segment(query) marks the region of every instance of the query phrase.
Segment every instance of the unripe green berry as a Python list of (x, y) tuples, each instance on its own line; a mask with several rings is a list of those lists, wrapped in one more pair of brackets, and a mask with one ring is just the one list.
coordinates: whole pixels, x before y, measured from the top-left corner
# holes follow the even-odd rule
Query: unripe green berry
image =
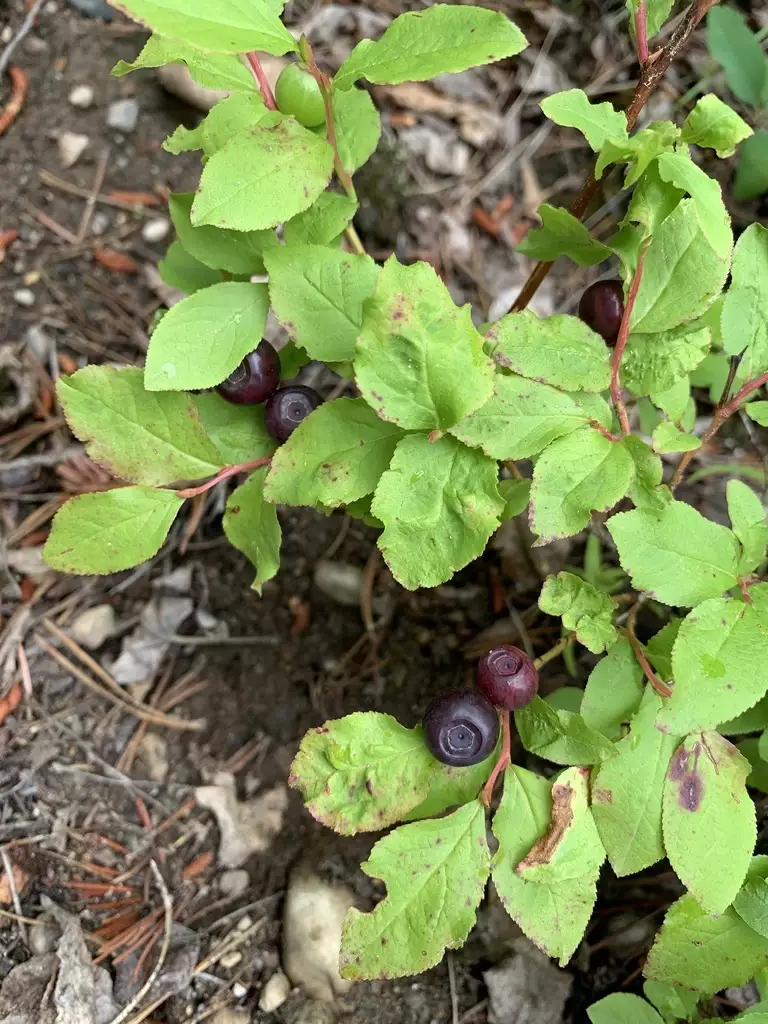
[(299, 63), (291, 63), (284, 68), (276, 82), (275, 97), (280, 112), (295, 117), (298, 122), (309, 129), (319, 125), (325, 120), (325, 112), (322, 94), (317, 83), (310, 73)]

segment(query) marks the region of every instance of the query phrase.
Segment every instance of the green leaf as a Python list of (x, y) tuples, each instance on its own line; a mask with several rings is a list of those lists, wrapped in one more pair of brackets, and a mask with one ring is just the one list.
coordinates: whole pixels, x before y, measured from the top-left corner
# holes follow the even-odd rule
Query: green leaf
[(381, 119), (369, 93), (359, 87), (344, 90), (336, 89), (333, 95), (333, 107), (338, 151), (343, 166), (348, 172), (353, 173), (366, 163), (377, 147), (381, 133)]
[(589, 727), (602, 733), (612, 740), (619, 740), (622, 735), (621, 724), (629, 721), (638, 710), (643, 693), (644, 675), (628, 640), (620, 637), (597, 664), (590, 674), (585, 689), (580, 711), (585, 722)]
[(505, 507), (501, 515), (501, 520), (505, 521), (511, 519), (520, 514), (528, 508), (530, 497), (531, 481), (527, 479), (522, 480), (512, 479), (508, 479), (498, 482), (498, 492), (505, 503)]
[(343, 835), (383, 829), (397, 822), (427, 798), (432, 780), (440, 776), (444, 767), (435, 760), (426, 746), (421, 728), (407, 729), (390, 716), (376, 712), (358, 712), (311, 730), (305, 734), (291, 768), (290, 785), (298, 790), (314, 818)]
[(672, 421), (679, 422), (685, 414), (688, 408), (690, 400), (690, 381), (688, 377), (682, 376), (675, 381), (669, 388), (658, 391), (651, 391), (650, 396), (652, 402), (668, 416)]
[(83, 494), (69, 499), (57, 513), (43, 553), (45, 561), (55, 570), (75, 574), (109, 574), (133, 567), (153, 557), (159, 550), (183, 502), (174, 491), (154, 489), (146, 486), (132, 486), (108, 491)]
[[(362, 869), (371, 877), (381, 879), (387, 886), (388, 896), (366, 915), (352, 907), (345, 920), (342, 937), (340, 965), (342, 977), (365, 979), (401, 977), (421, 972), (438, 963), (445, 950), (463, 945), (475, 921), (477, 908), (483, 895), (490, 868), (490, 856), (486, 840), (485, 807), (480, 801), (472, 801), (445, 818), (428, 820), (402, 826), (377, 842)], [(388, 779), (387, 792), (391, 799), (391, 783)]]
[(590, 583), (568, 572), (562, 572), (555, 576), (549, 576), (545, 582), (539, 598), (539, 608), (547, 614), (562, 617), (564, 628), (576, 633), (577, 639), (593, 653), (597, 654), (611, 646), (616, 640), (618, 635), (612, 620), (617, 604), (609, 595), (598, 590)]
[(225, 463), (204, 428), (191, 397), (180, 393), (156, 393), (145, 391), (142, 370), (131, 367), (120, 369), (114, 367), (93, 365), (58, 379), (56, 393), (71, 429), (85, 444), (89, 457), (123, 480), (150, 485), (170, 484), (175, 481), (200, 479), (214, 475)]
[(763, 427), (768, 426), (768, 401), (756, 401), (748, 403), (744, 407), (744, 412), (754, 421)]
[(646, 645), (646, 652), (651, 663), (664, 681), (670, 681), (673, 675), (672, 660), (673, 649), (683, 620), (673, 616), (656, 634), (649, 639)]
[(656, 333), (670, 330), (701, 315), (723, 288), (729, 269), (729, 258), (715, 252), (703, 232), (693, 200), (682, 200), (660, 225), (646, 254), (643, 275), (631, 319), (632, 333)]
[(497, 373), (494, 378), (494, 391), (486, 403), (451, 428), (451, 433), (467, 444), (482, 448), (487, 455), (500, 460), (513, 460), (527, 458), (540, 452), (552, 441), (588, 424), (590, 417), (572, 397), (550, 386), (512, 374)]
[(517, 247), (517, 251), (532, 259), (544, 261), (553, 261), (562, 255), (566, 255), (580, 266), (593, 266), (610, 257), (611, 250), (593, 238), (585, 226), (567, 210), (543, 203), (536, 211), (542, 222), (542, 227), (528, 232), (523, 240)]
[(753, 136), (744, 143), (740, 151), (740, 160), (733, 183), (733, 192), (734, 198), (740, 201), (746, 201), (759, 197), (768, 191), (768, 130), (758, 129)]
[(503, 797), (493, 820), (493, 832), (500, 844), (492, 865), (493, 881), (505, 909), (533, 942), (564, 966), (575, 950), (589, 921), (596, 897), (596, 879), (604, 856), (587, 803), (587, 773), (582, 768), (564, 772), (554, 784), (513, 764), (505, 772)]
[(723, 348), (728, 355), (736, 355), (746, 348), (740, 367), (749, 379), (756, 377), (768, 369), (768, 228), (756, 223), (749, 226), (738, 240), (734, 253), (731, 284), (726, 294), (722, 312)]
[(394, 20), (377, 42), (365, 38), (355, 47), (334, 78), (337, 88), (348, 89), (360, 76), (375, 84), (396, 84), (407, 81), (424, 81), (442, 74), (459, 72), (469, 68), (494, 62), (517, 54), (527, 46), (525, 36), (505, 15), (477, 7), (436, 4), (427, 10), (403, 14)]
[(470, 767), (456, 768), (441, 764), (435, 761), (429, 778), (429, 791), (425, 800), (402, 817), (404, 821), (411, 821), (434, 817), (448, 810), (476, 799), (490, 775), (498, 756), (499, 750), (498, 745), (496, 750), (484, 761)]
[(712, 598), (695, 607), (681, 624), (673, 650), (673, 693), (659, 720), (661, 725), (680, 734), (711, 728), (744, 712), (765, 695), (768, 683), (764, 668), (768, 651), (768, 634), (765, 625), (768, 608), (768, 583), (750, 588), (751, 604), (740, 599)]
[(235, 465), (252, 461), (271, 454), (275, 449), (275, 442), (267, 432), (264, 423), (263, 406), (238, 406), (228, 402), (214, 391), (194, 395), (193, 400), (205, 431), (221, 455), (224, 464)]
[(355, 342), (363, 320), (363, 302), (373, 294), (379, 269), (370, 256), (345, 253), (319, 245), (300, 245), (277, 248), (265, 254), (265, 263), (270, 277), (269, 288), (271, 302), (277, 318), (312, 358), (327, 361), (340, 361), (354, 358)]
[(639, 180), (649, 167), (661, 154), (671, 151), (680, 136), (680, 130), (668, 121), (660, 121), (636, 133), (625, 141), (618, 142), (611, 140), (606, 141), (601, 150), (595, 169), (596, 178), (601, 178), (606, 167), (614, 163), (627, 163), (627, 170), (623, 187), (628, 188)]
[(323, 192), (310, 208), (287, 221), (284, 227), (283, 235), (287, 246), (296, 246), (304, 244), (317, 245), (329, 245), (346, 229), (357, 209), (357, 200), (332, 192)]
[(673, 904), (666, 915), (663, 927), (658, 934), (648, 957), (644, 973), (648, 978), (695, 989), (710, 994), (731, 986), (742, 986), (759, 970), (764, 967), (768, 953), (768, 940), (762, 938), (744, 923), (731, 907), (718, 916), (709, 916), (700, 908), (692, 895), (686, 894)]
[[(717, 733), (710, 731), (689, 736), (676, 751), (669, 766), (664, 787), (663, 808), (664, 843), (671, 865), (683, 883), (706, 913), (721, 914), (731, 904), (742, 885), (751, 861), (757, 835), (754, 805), (746, 792), (745, 782), (750, 770), (750, 764), (735, 747)], [(717, 857), (712, 856), (712, 837), (717, 836)]]
[(281, 530), (275, 507), (264, 500), (264, 488), (267, 466), (253, 472), (244, 483), (235, 489), (228, 499), (223, 519), (223, 530), (232, 545), (246, 555), (257, 571), (252, 587), (261, 595), (262, 584), (275, 576), (279, 568)]
[(504, 505), (497, 492), (497, 464), (478, 451), (467, 448), (446, 434), (432, 444), (425, 435), (409, 435), (398, 443), (389, 470), (380, 478), (371, 511), (386, 527), (377, 542), (393, 575), (407, 590), (423, 586), (437, 586), (482, 553), (489, 538), (498, 525)]
[(278, 448), (273, 458), (266, 487), (266, 495), (269, 501), (291, 505), (325, 506), (334, 507), (352, 502), (374, 491), (383, 473), (387, 470), (398, 442), (403, 438), (403, 433), (397, 426), (379, 419), (363, 399), (342, 398), (320, 406), (294, 431), (286, 442)]
[(751, 770), (747, 778), (747, 785), (768, 794), (768, 765), (761, 757), (759, 751), (759, 743), (757, 739), (751, 738), (738, 743), (737, 749), (750, 762)]
[(486, 335), (486, 349), (497, 363), (523, 376), (571, 391), (601, 392), (608, 389), (610, 382), (610, 352), (602, 339), (577, 317), (558, 314), (542, 321), (530, 310), (509, 314), (493, 325)]
[(179, 241), (174, 241), (167, 250), (165, 258), (158, 264), (158, 271), (162, 280), (168, 285), (187, 294), (192, 294), (197, 291), (215, 284), (220, 283), (223, 279), (221, 273), (206, 266), (186, 251)]
[(587, 1014), (592, 1024), (663, 1024), (663, 1020), (656, 1011), (644, 1000), (633, 994), (615, 992), (588, 1007)]
[(272, 1), (242, 4), (241, 0), (195, 0), (195, 7), (191, 9), (187, 0), (115, 0), (113, 5), (131, 17), (157, 32), (209, 50), (231, 53), (241, 53), (251, 50), (262, 50), (275, 56), (298, 49), (296, 41), (278, 18), (283, 5)]
[(446, 287), (431, 266), (423, 262), (405, 268), (392, 256), (380, 271), (374, 297), (366, 303), (355, 362), (356, 380), (361, 393), (382, 418), (397, 423), (405, 429), (447, 429), (482, 405), (490, 396), (493, 386), (493, 366), (483, 352), (483, 339), (473, 326), (469, 305), (456, 308)]
[(544, 697), (545, 702), (556, 711), (561, 710), (576, 714), (580, 713), (581, 705), (584, 694), (583, 690), (576, 686), (561, 686), (556, 690)]
[(682, 381), (703, 361), (710, 349), (711, 337), (710, 330), (693, 323), (658, 333), (634, 333), (630, 336), (622, 362), (621, 373), (622, 383), (637, 395), (646, 395), (664, 391)]
[(621, 223), (625, 227), (632, 224), (639, 224), (645, 230), (635, 237), (635, 259), (637, 249), (643, 238), (655, 235), (660, 226), (678, 205), (685, 193), (661, 179), (656, 162), (652, 161), (639, 179), (630, 199), (626, 215)]
[(652, 981), (646, 981), (643, 986), (644, 995), (659, 1011), (665, 1019), (673, 1018), (674, 1019), (691, 1020), (695, 1017), (699, 998), (698, 994), (682, 988), (665, 983)]
[(552, 708), (537, 695), (531, 703), (515, 712), (515, 723), (524, 747), (529, 752), (558, 764), (571, 765), (582, 765), (595, 764), (613, 756), (615, 747), (604, 735), (588, 727), (580, 714)]
[(674, 152), (664, 152), (658, 158), (658, 169), (662, 178), (690, 195), (694, 203), (702, 232), (717, 256), (724, 260), (729, 260), (733, 246), (733, 237), (729, 215), (724, 203), (719, 183), (707, 175), (682, 149)]
[(593, 510), (603, 511), (611, 508), (626, 494), (632, 480), (634, 469), (632, 457), (623, 444), (612, 442), (592, 427), (585, 427), (553, 442), (539, 458), (534, 469), (531, 497), (531, 527), (539, 537), (538, 544), (548, 543), (557, 538), (575, 535), (587, 526)]
[(630, 734), (615, 745), (615, 756), (602, 763), (597, 770), (592, 786), (592, 812), (612, 867), (619, 877), (635, 873), (663, 859), (665, 854), (662, 832), (662, 797), (665, 774), (678, 740), (656, 728), (655, 719), (661, 705), (661, 699), (648, 687), (639, 708), (632, 720)]
[(730, 107), (714, 94), (707, 94), (699, 99), (693, 109), (688, 115), (683, 126), (681, 139), (685, 142), (714, 149), (720, 159), (732, 156), (738, 144), (753, 134), (753, 129)]
[[(648, 0), (645, 4), (646, 12), (646, 35), (648, 40), (658, 33), (668, 18), (675, 0)], [(630, 27), (634, 37), (635, 29), (634, 17), (640, 6), (641, 0), (625, 0), (625, 5), (630, 15), (631, 21)]]
[(639, 509), (614, 515), (606, 524), (617, 546), (621, 565), (631, 577), (635, 588), (646, 591), (663, 603), (690, 607), (708, 599), (719, 596), (738, 582), (737, 569), (739, 554), (738, 542), (730, 530), (707, 519), (685, 502), (674, 501), (661, 510)]
[(611, 140), (621, 142), (627, 140), (627, 124), (626, 115), (607, 102), (592, 104), (584, 91), (579, 89), (572, 89), (549, 96), (539, 104), (546, 117), (558, 125), (574, 128), (582, 133), (593, 150), (598, 153), (607, 141)]
[(665, 507), (672, 498), (668, 488), (661, 486), (663, 467), (660, 457), (643, 441), (636, 435), (630, 434), (623, 439), (621, 443), (632, 459), (634, 468), (634, 477), (628, 493), (636, 507), (658, 509)]
[(224, 147), (234, 135), (263, 122), (274, 124), (280, 117), (267, 109), (259, 93), (235, 93), (216, 104), (201, 123), (192, 130), (181, 125), (163, 142), (163, 149), (174, 155), (190, 151), (203, 150), (204, 156), (209, 158)]
[(240, 276), (264, 273), (263, 250), (279, 245), (273, 231), (242, 232), (209, 226), (196, 227), (192, 225), (190, 217), (194, 193), (179, 193), (170, 195), (169, 209), (178, 237), (185, 250), (201, 263), (214, 269), (221, 269)]
[(763, 878), (753, 878), (747, 882), (734, 899), (732, 907), (745, 923), (762, 937), (768, 939), (768, 884)]
[(722, 735), (731, 736), (736, 736), (760, 732), (768, 727), (768, 697), (763, 697), (756, 705), (734, 718), (720, 724), (717, 729)]
[(731, 7), (719, 6), (710, 11), (707, 18), (707, 43), (711, 56), (724, 67), (729, 87), (737, 98), (753, 108), (758, 108), (762, 105), (763, 91), (766, 79), (766, 59), (758, 40), (751, 30), (743, 14)]
[(130, 63), (120, 60), (111, 71), (112, 75), (119, 77), (133, 71), (145, 68), (153, 68), (172, 63), (185, 64), (193, 80), (204, 87), (212, 89), (222, 89), (234, 92), (253, 92), (258, 88), (251, 72), (239, 56), (233, 53), (224, 54), (209, 51), (177, 38), (169, 38), (155, 33), (149, 39), (134, 62)]
[(742, 547), (742, 556), (739, 563), (738, 571), (741, 576), (747, 574), (758, 568), (764, 560), (768, 543), (768, 527), (763, 503), (751, 488), (742, 482), (734, 479), (728, 482), (726, 491), (729, 515), (734, 533)]
[(300, 125), (294, 118), (286, 118), (274, 124), (257, 125), (237, 134), (206, 163), (192, 210), (192, 221), (197, 226), (209, 224), (245, 232), (271, 228), (310, 207), (330, 182), (333, 165), (333, 152), (328, 143)]
[(268, 293), (265, 285), (242, 282), (224, 282), (199, 291), (172, 307), (159, 323), (152, 335), (146, 360), (144, 379), (146, 389), (154, 391), (200, 389), (214, 386), (224, 380), (238, 365), (263, 335), (268, 307)]
[(310, 361), (309, 355), (293, 341), (289, 340), (278, 352), (281, 370), (281, 380), (284, 381), (296, 377), (301, 369)]
[(701, 447), (701, 440), (697, 437), (679, 430), (671, 421), (663, 421), (653, 432), (652, 439), (654, 449), (660, 454), (691, 451), (696, 450)]

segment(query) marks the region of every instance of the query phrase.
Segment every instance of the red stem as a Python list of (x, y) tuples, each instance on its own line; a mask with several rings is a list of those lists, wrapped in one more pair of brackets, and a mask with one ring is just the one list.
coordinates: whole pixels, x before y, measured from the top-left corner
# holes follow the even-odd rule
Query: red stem
[(641, 283), (645, 257), (651, 238), (647, 238), (639, 250), (636, 270), (630, 288), (621, 323), (617, 340), (612, 359), (610, 392), (614, 406), (616, 410), (622, 432), (626, 437), (630, 432), (630, 426), (627, 412), (621, 397), (620, 368), (621, 362), (630, 332), (630, 321)]
[(511, 762), (511, 728), (509, 711), (501, 711), (502, 733), (502, 745), (500, 755), (482, 792), (482, 798), (486, 807), (490, 807), (493, 791), (498, 777)]
[(222, 481), (243, 472), (248, 472), (269, 464), (272, 456), (266, 456), (259, 459), (241, 464), (226, 467), (206, 482), (198, 486), (177, 491), (178, 496), (185, 499), (193, 498), (206, 492)]
[(641, 68), (645, 65), (648, 59), (649, 55), (647, 39), (647, 15), (646, 0), (640, 0), (635, 17), (635, 25), (637, 45), (638, 57)]
[[(736, 412), (745, 398), (768, 382), (768, 371), (754, 380), (743, 385), (737, 394), (722, 406), (716, 409), (711, 423), (701, 438), (701, 449), (705, 446), (717, 432), (725, 421)], [(669, 486), (672, 493), (680, 483), (689, 464), (695, 452), (691, 451), (685, 453), (679, 462)]]
[(257, 55), (255, 51), (250, 51), (245, 54), (246, 60), (256, 80), (267, 108), (271, 110), (277, 110), (277, 104), (271, 88)]
[(613, 433), (602, 425), (597, 419), (590, 419), (588, 423), (592, 426), (607, 439), (612, 442), (617, 442), (621, 441), (621, 437)]
[(665, 683), (656, 676), (642, 648), (642, 646), (631, 630), (627, 630), (626, 635), (632, 647), (636, 657), (653, 689), (660, 695), (667, 698), (672, 697), (672, 691)]

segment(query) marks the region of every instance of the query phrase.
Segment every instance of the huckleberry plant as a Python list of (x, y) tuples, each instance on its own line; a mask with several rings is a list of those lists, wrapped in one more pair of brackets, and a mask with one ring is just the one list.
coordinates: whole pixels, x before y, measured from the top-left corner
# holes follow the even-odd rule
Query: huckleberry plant
[[(363, 82), (397, 84), (510, 58), (526, 47), (524, 35), (505, 15), (473, 6), (437, 4), (395, 19), (378, 41), (362, 40), (332, 78), (318, 67), (308, 39), (297, 42), (280, 21), (280, 0), (176, 0), (124, 0), (121, 7), (154, 30), (134, 64), (119, 63), (114, 74), (181, 61), (200, 84), (230, 91), (195, 129), (178, 128), (164, 143), (168, 152), (200, 151), (203, 167), (198, 191), (169, 198), (177, 237), (159, 268), (165, 280), (188, 295), (156, 322), (143, 369), (92, 365), (58, 381), (59, 403), (88, 453), (127, 485), (70, 499), (59, 511), (44, 553), (53, 568), (74, 573), (115, 573), (155, 556), (183, 503), (231, 476), (247, 475), (227, 500), (223, 531), (256, 567), (255, 590), (279, 571), (279, 504), (344, 509), (380, 529), (378, 544), (395, 579), (408, 589), (437, 586), (481, 554), (500, 522), (526, 512), (539, 545), (581, 533), (602, 512), (621, 565), (601, 568), (600, 545), (591, 534), (583, 568), (547, 578), (538, 601), (543, 613), (562, 618), (563, 640), (533, 662), (514, 647), (490, 652), (480, 663), (479, 687), (436, 696), (421, 727), (407, 729), (385, 713), (355, 713), (306, 734), (290, 774), (313, 817), (344, 835), (397, 827), (376, 843), (363, 870), (385, 882), (388, 895), (369, 913), (349, 911), (342, 943), (342, 972), (352, 978), (396, 977), (422, 971), (466, 939), (490, 876), (507, 911), (538, 946), (565, 965), (590, 920), (603, 861), (622, 877), (667, 858), (688, 892), (670, 907), (644, 967), (651, 1006), (626, 992), (610, 996), (589, 1011), (595, 1024), (696, 1018), (708, 995), (758, 976), (768, 965), (768, 856), (754, 856), (757, 820), (747, 785), (764, 786), (768, 768), (768, 584), (760, 581), (768, 537), (762, 501), (738, 478), (726, 484), (730, 529), (674, 496), (694, 453), (736, 413), (768, 426), (768, 401), (759, 397), (768, 377), (768, 229), (753, 223), (736, 242), (719, 184), (700, 167), (704, 149), (728, 158), (752, 129), (716, 95), (702, 95), (678, 124), (661, 120), (632, 131), (646, 100), (716, 0), (694, 0), (658, 48), (652, 40), (669, 16), (673, 0), (628, 0), (629, 23), (638, 54), (639, 81), (626, 112), (571, 88), (541, 102), (546, 118), (582, 133), (598, 158), (571, 211), (545, 204), (520, 250), (539, 261), (510, 314), (480, 331), (428, 264), (371, 260), (352, 225), (358, 202), (352, 176), (377, 148), (380, 120)], [(620, 276), (587, 290), (578, 316), (537, 317), (525, 308), (554, 260), (564, 257), (591, 267), (615, 257)], [(537, 695), (538, 673), (557, 654), (572, 658), (575, 643), (599, 656), (576, 710), (564, 710)], [(628, 202), (616, 235), (599, 242), (579, 220), (608, 173), (622, 176)], [(312, 358), (353, 379), (358, 397), (327, 401), (291, 379)], [(557, 766), (548, 778), (510, 762), (512, 716), (524, 749)], [(272, 94), (259, 61), (259, 51), (295, 57)], [(643, 644), (634, 628), (640, 602), (649, 598), (659, 617), (660, 630)], [(702, 438), (691, 432), (698, 410), (692, 387), (708, 387), (715, 410)], [(269, 308), (292, 338), (278, 356), (262, 338)], [(492, 854), (486, 828), (500, 776), (504, 792), (492, 818)], [(532, 460), (532, 478), (523, 478), (515, 460)], [(662, 454), (676, 467), (665, 480)]]

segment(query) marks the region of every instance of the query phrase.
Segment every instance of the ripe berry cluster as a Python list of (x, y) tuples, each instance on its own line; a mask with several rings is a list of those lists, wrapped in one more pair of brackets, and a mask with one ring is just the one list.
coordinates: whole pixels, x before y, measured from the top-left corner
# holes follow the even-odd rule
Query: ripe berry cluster
[(216, 389), (221, 396), (233, 404), (250, 405), (265, 403), (265, 425), (271, 436), (279, 442), (285, 441), (296, 428), (322, 401), (321, 396), (311, 388), (299, 385), (279, 388), (280, 376), (280, 364), (278, 354), (272, 345), (264, 339)]
[(525, 706), (532, 701), (538, 690), (538, 672), (533, 662), (526, 653), (510, 645), (489, 650), (480, 660), (477, 673), (478, 689), (460, 688), (438, 695), (429, 705), (422, 721), (426, 743), (435, 758), (445, 764), (455, 767), (464, 767), (476, 764), (486, 759), (496, 746), (499, 734), (499, 710), (512, 711)]

